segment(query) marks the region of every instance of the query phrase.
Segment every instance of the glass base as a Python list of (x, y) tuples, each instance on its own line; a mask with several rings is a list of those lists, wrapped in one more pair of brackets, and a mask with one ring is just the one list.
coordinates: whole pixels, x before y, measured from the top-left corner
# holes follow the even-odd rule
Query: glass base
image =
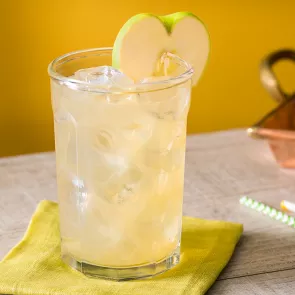
[(87, 276), (97, 278), (101, 278), (119, 281), (132, 280), (151, 277), (162, 273), (170, 269), (178, 264), (180, 259), (179, 248), (178, 248), (168, 257), (164, 259), (157, 262), (143, 265), (139, 265), (131, 267), (125, 267), (119, 268), (109, 267), (94, 265), (84, 262), (80, 262), (78, 261), (68, 254), (62, 254), (62, 260), (73, 268), (81, 272)]

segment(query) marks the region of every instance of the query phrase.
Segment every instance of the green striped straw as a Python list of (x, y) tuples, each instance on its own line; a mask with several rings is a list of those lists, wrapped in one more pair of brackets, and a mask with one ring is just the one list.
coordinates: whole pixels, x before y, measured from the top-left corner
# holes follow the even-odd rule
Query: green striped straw
[(248, 196), (244, 196), (240, 198), (240, 204), (253, 209), (266, 215), (276, 220), (295, 228), (295, 218), (274, 208), (273, 208), (262, 203), (247, 197)]

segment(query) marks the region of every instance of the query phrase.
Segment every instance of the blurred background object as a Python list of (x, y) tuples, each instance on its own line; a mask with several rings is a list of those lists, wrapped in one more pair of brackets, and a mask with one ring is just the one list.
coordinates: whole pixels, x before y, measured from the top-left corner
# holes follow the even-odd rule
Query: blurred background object
[(268, 140), (270, 147), (277, 161), (282, 167), (289, 168), (295, 168), (295, 93), (293, 89), (292, 93), (287, 93), (281, 88), (280, 81), (276, 76), (273, 70), (276, 64), (287, 60), (295, 64), (295, 51), (283, 49), (273, 52), (272, 52), (263, 59), (260, 66), (260, 78), (265, 88), (273, 99), (279, 104), (277, 107), (267, 114), (258, 122), (251, 127), (247, 129), (248, 134), (253, 138), (266, 139)]
[[(239, 127), (247, 127), (276, 105), (264, 89), (259, 79), (258, 67), (261, 59), (270, 52), (282, 48), (295, 48), (295, 28), (293, 19), (295, 14), (295, 1), (291, 0), (248, 0), (200, 1), (188, 0), (150, 0), (146, 2), (137, 0), (111, 1), (83, 0), (85, 1), (63, 0), (38, 1), (34, 0), (17, 0), (15, 1), (1, 1), (2, 20), (1, 29), (3, 33), (1, 48), (2, 53), (0, 127), (1, 140), (0, 156), (4, 156), (54, 150), (53, 121), (51, 109), (49, 79), (47, 75), (47, 67), (50, 61), (61, 54), (76, 50), (95, 47), (112, 46), (119, 29), (132, 15), (142, 12), (150, 12), (156, 14), (166, 14), (178, 11), (191, 11), (202, 19), (207, 26), (211, 39), (211, 55), (203, 76), (193, 91), (191, 109), (189, 116), (188, 133), (213, 131)], [(282, 62), (276, 70), (286, 90), (292, 89), (295, 84), (295, 66)]]

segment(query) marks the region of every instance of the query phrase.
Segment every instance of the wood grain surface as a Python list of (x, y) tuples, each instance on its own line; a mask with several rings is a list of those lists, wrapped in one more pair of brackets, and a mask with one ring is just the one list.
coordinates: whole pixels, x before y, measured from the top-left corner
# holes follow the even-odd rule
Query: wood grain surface
[[(187, 144), (184, 207), (184, 214), (201, 218), (227, 220), (243, 223), (244, 227), (244, 233), (230, 262), (207, 294), (246, 295), (259, 294), (295, 294), (295, 240), (295, 230), (261, 215), (254, 211), (239, 205), (239, 197), (244, 194), (278, 208), (281, 200), (286, 199), (295, 202), (295, 170), (281, 169), (275, 162), (266, 142), (253, 140), (247, 137), (245, 130), (233, 130), (222, 132), (198, 135), (188, 137)], [(56, 200), (55, 165), (55, 157), (53, 152), (0, 159), (0, 259), (20, 240), (39, 201), (43, 199)]]

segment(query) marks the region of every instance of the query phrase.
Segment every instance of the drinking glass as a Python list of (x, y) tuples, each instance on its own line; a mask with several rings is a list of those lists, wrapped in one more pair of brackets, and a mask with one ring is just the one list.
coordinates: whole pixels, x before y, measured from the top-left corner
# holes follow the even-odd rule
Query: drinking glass
[(112, 48), (103, 48), (78, 51), (64, 55), (54, 60), (49, 66), (55, 134), (57, 183), (59, 204), (62, 260), (67, 264), (89, 276), (100, 277), (118, 280), (134, 279), (151, 276), (168, 270), (179, 262), (181, 232), (187, 116), (190, 104), (191, 80), (193, 71), (189, 64), (172, 54), (165, 57), (169, 60), (172, 74), (164, 77), (159, 76), (149, 77), (133, 84), (124, 85), (113, 83), (117, 79), (125, 81), (126, 77), (99, 74), (105, 83), (99, 83), (77, 79), (77, 73), (83, 74), (87, 69), (99, 66), (111, 66)]

